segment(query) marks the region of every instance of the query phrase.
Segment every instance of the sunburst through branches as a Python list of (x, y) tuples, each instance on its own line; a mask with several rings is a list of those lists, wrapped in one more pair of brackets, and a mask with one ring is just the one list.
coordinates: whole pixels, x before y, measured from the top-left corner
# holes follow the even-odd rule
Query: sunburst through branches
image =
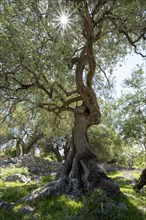
[(71, 16), (72, 14), (69, 9), (65, 9), (59, 8), (61, 9), (57, 11), (57, 15), (56, 15), (54, 20), (55, 22), (56, 27), (60, 29), (62, 32), (66, 31), (70, 29), (72, 24), (73, 24), (72, 21)]

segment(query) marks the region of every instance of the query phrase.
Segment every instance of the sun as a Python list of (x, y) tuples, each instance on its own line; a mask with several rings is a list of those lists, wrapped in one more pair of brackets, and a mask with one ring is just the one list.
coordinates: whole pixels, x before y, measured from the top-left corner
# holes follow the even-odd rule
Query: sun
[(61, 9), (60, 11), (57, 11), (57, 15), (56, 15), (54, 20), (57, 28), (62, 29), (60, 30), (64, 31), (70, 28), (72, 23), (71, 18), (71, 12), (70, 14), (69, 10), (66, 9), (66, 10)]
[(63, 25), (67, 25), (68, 21), (68, 17), (66, 15), (62, 15), (60, 18), (60, 23)]
[(70, 21), (69, 16), (68, 15), (63, 13), (64, 14), (60, 14), (59, 18), (58, 16), (59, 22), (59, 26), (63, 29), (65, 29), (69, 27)]

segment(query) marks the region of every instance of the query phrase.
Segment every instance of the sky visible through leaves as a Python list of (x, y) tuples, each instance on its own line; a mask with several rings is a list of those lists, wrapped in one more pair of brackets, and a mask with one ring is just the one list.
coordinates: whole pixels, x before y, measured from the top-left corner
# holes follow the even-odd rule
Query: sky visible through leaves
[(121, 85), (123, 80), (130, 77), (130, 76), (132, 72), (137, 66), (141, 66), (141, 64), (145, 73), (145, 78), (146, 76), (146, 58), (142, 58), (140, 55), (134, 54), (132, 55), (127, 55), (124, 61), (117, 65), (117, 67), (115, 67), (114, 74), (116, 77), (116, 94), (117, 98), (120, 97), (121, 93), (122, 91), (123, 93), (123, 89)]

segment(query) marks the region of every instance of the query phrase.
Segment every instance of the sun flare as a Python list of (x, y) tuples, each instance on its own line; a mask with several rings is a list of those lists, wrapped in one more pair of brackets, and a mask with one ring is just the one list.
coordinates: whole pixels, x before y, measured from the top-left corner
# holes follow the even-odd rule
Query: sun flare
[(61, 9), (63, 10), (57, 11), (57, 14), (55, 18), (56, 27), (62, 30), (63, 31), (64, 31), (70, 28), (72, 23), (71, 20), (71, 12), (70, 14), (69, 10), (65, 10)]
[(60, 18), (60, 23), (64, 25), (67, 25), (68, 21), (68, 19), (66, 15), (62, 15)]

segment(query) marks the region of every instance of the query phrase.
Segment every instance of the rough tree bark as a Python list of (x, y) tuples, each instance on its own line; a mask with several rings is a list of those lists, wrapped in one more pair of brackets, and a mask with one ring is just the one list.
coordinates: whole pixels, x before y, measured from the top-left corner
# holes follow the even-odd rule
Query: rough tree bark
[[(84, 85), (83, 83), (83, 79), (79, 80), (80, 74), (78, 70), (81, 64), (80, 59), (77, 67), (77, 86), (79, 83), (79, 93), (83, 98), (83, 102), (81, 106), (76, 107), (74, 114), (74, 127), (72, 132), (72, 136), (70, 146), (70, 150), (67, 157), (66, 161), (60, 176), (60, 180), (65, 178), (69, 183), (72, 193), (76, 193), (99, 187), (105, 190), (108, 194), (113, 195), (119, 192), (119, 188), (115, 185), (113, 181), (106, 176), (103, 172), (101, 172), (97, 164), (96, 156), (91, 150), (88, 140), (87, 135), (87, 131), (90, 126), (94, 124), (99, 124), (101, 115), (97, 100), (95, 93), (92, 88)], [(83, 71), (81, 74), (83, 75)]]

